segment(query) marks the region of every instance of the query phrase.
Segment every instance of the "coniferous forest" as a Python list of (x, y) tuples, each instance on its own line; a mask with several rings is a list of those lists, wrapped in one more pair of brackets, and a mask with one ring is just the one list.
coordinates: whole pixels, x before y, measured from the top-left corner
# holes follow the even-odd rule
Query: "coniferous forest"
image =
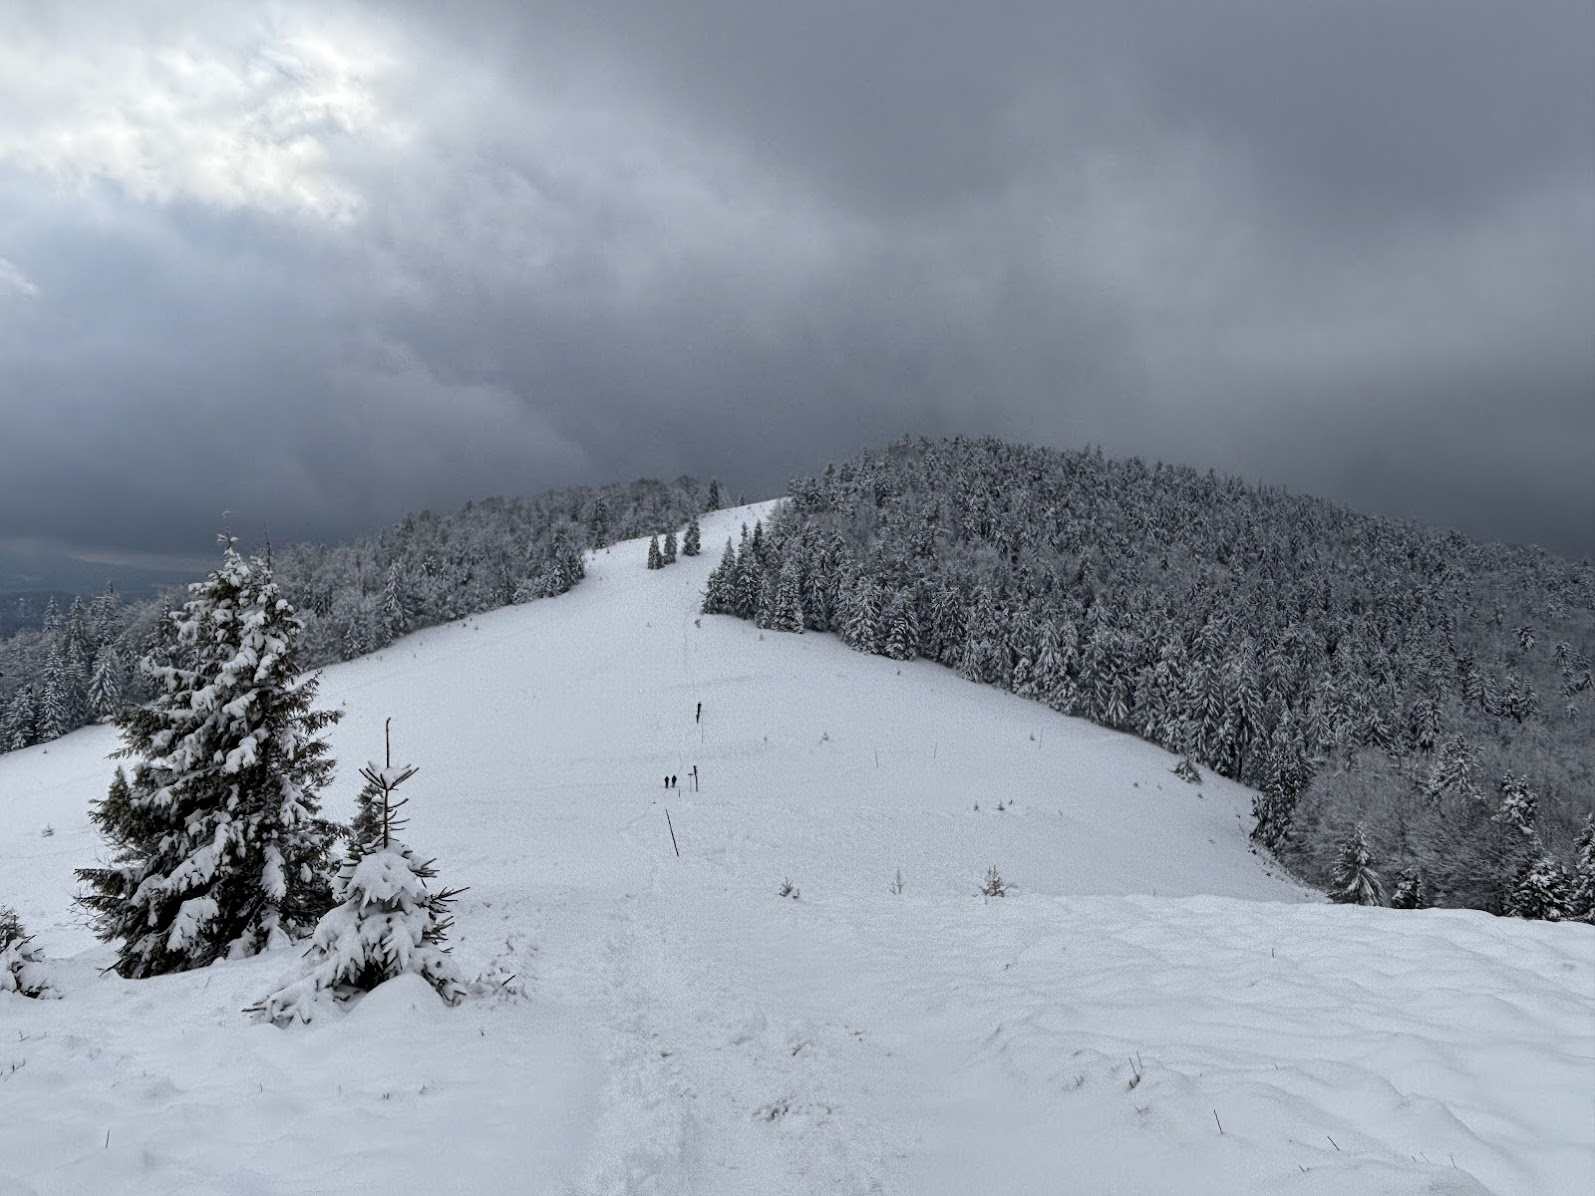
[[(1208, 472), (982, 440), (904, 441), (795, 481), (776, 517), (725, 546), (702, 607), (784, 632), (832, 631), (853, 649), (905, 661), (921, 657), (1067, 713), (1145, 738), (1181, 756), (1177, 775), (1198, 784), (1204, 768), (1255, 788), (1253, 840), (1301, 878), (1343, 901), (1413, 907), (1445, 904), (1548, 919), (1595, 916), (1595, 756), (1585, 722), (1595, 687), (1595, 567), (1532, 548), (1483, 543)], [(359, 657), (412, 630), (570, 589), (582, 578), (585, 549), (657, 532), (651, 568), (675, 559), (675, 528), (688, 526), (682, 552), (697, 553), (696, 513), (720, 506), (719, 487), (685, 479), (554, 491), (532, 500), (486, 499), (445, 518), (426, 512), (348, 546), (292, 545), (270, 554), (273, 579), (304, 622), (300, 652), (305, 668)], [(174, 596), (124, 606), (112, 593), (47, 609), (41, 626), (0, 642), (0, 750), (41, 742), (157, 697), (153, 675), (135, 664), (171, 655), (162, 633)]]
[(831, 631), (856, 650), (903, 660), (925, 658), (1071, 714), (1148, 739), (1182, 756), (1179, 774), (1198, 781), (1203, 767), (1256, 788), (1254, 840), (1302, 878), (1349, 902), (1470, 907), (1531, 917), (1590, 917), (1595, 906), (1595, 850), (1588, 813), (1595, 804), (1595, 753), (1588, 724), (1595, 642), (1595, 569), (1536, 549), (1486, 543), (1193, 469), (986, 441), (902, 442), (791, 483), (788, 504), (725, 551), (708, 587), (703, 610), (751, 619), (774, 631)]
[[(584, 550), (684, 524), (713, 498), (718, 507), (718, 487), (684, 477), (668, 484), (653, 480), (551, 491), (531, 500), (495, 498), (469, 504), (451, 516), (423, 513), (347, 545), (295, 544), (270, 551), (273, 579), (304, 622), (300, 663), (311, 668), (375, 652), (408, 632), (514, 603), (564, 593), (581, 580)], [(137, 662), (165, 651), (163, 635), (167, 612), (183, 606), (187, 593), (179, 587), (141, 604), (123, 604), (112, 589), (89, 601), (75, 598), (64, 612), (52, 598), (39, 625), (0, 641), (0, 752), (50, 740), (154, 697), (158, 686)]]

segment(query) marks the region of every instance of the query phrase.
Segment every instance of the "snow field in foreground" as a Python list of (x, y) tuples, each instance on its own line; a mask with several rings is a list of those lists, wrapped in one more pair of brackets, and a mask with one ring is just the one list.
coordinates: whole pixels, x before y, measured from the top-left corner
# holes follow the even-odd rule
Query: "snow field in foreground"
[[(326, 809), (345, 818), (391, 714), (396, 757), (418, 764), (406, 838), (458, 886), (454, 950), (469, 973), (497, 963), (519, 973), (526, 995), (444, 1008), (420, 982), (395, 981), (333, 1020), (283, 1032), (240, 1014), (291, 968), (288, 952), (139, 983), (98, 974), (112, 956), (74, 918), (71, 871), (96, 856), (87, 803), (105, 791), (115, 734), (101, 727), (0, 759), (0, 890), (53, 960), (62, 1001), (0, 997), (0, 1193), (341, 1192), (766, 1193), (1576, 1193), (1595, 1190), (1595, 930), (1462, 913), (1342, 909), (1319, 903), (1247, 852), (1249, 791), (1214, 778), (1186, 786), (1157, 748), (960, 679), (945, 668), (854, 655), (829, 636), (782, 636), (695, 612), (703, 581), (748, 509), (704, 519), (704, 557), (647, 572), (644, 541), (599, 553), (573, 593), (426, 631), (325, 674), (322, 699), (347, 711), (331, 738), (341, 768)], [(990, 863), (1016, 887), (1006, 899), (975, 895)]]

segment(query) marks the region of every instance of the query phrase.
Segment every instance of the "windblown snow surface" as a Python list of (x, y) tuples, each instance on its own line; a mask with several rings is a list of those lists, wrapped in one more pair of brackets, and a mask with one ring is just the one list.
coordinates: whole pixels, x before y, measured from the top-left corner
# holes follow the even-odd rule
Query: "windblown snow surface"
[[(0, 759), (0, 901), (15, 905), (53, 963), (62, 1000), (0, 996), (0, 1191), (8, 1193), (858, 1193), (1569, 1194), (1595, 1192), (1595, 930), (1460, 912), (1336, 908), (1280, 877), (1246, 847), (1248, 790), (1214, 778), (1186, 785), (1161, 750), (962, 679), (942, 667), (856, 655), (827, 635), (784, 636), (696, 610), (723, 541), (764, 506), (705, 519), (705, 555), (650, 573), (638, 542), (599, 553), (573, 593), (415, 634), (377, 655), (326, 671), (322, 698), (347, 712), (332, 738), (341, 769), (326, 808), (344, 818), (391, 715), (397, 759), (417, 764), (406, 839), (460, 886), (454, 952), (471, 974), (496, 963), (517, 973), (526, 991), (445, 1008), (421, 982), (395, 981), (328, 1020), (283, 1031), (241, 1013), (293, 968), (292, 949), (183, 975), (127, 983), (72, 911), (73, 872), (100, 852), (86, 813), (110, 777), (114, 732), (98, 727)], [(976, 893), (993, 863), (1014, 891), (989, 901)]]

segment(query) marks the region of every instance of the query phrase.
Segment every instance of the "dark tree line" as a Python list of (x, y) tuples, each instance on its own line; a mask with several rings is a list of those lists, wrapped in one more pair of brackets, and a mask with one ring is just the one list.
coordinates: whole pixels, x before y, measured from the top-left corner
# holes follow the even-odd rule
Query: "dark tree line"
[[(302, 663), (312, 668), (374, 652), (408, 632), (514, 603), (561, 594), (582, 580), (584, 551), (682, 524), (719, 502), (718, 487), (684, 477), (669, 484), (652, 480), (552, 491), (530, 500), (497, 498), (468, 504), (454, 515), (416, 514), (379, 533), (342, 546), (300, 544), (277, 548), (270, 556), (276, 583), (303, 620)], [(64, 613), (52, 600), (40, 625), (0, 642), (0, 752), (48, 741), (86, 724), (111, 718), (125, 705), (146, 703), (156, 695), (157, 686), (135, 663), (162, 650), (165, 613), (183, 604), (185, 593), (176, 588), (146, 602), (124, 605), (110, 589), (94, 600), (75, 599)]]
[(1595, 798), (1595, 755), (1584, 710), (1595, 688), (1595, 568), (1533, 548), (1472, 542), (1455, 533), (1353, 512), (1339, 505), (1188, 468), (962, 439), (900, 443), (793, 482), (777, 516), (727, 547), (705, 595), (704, 611), (745, 617), (773, 630), (833, 632), (853, 648), (902, 660), (924, 657), (1053, 707), (1142, 737), (1257, 790), (1254, 838), (1307, 882), (1384, 902), (1386, 873), (1391, 904), (1466, 906), (1538, 917), (1589, 917), (1594, 900), (1586, 819)]

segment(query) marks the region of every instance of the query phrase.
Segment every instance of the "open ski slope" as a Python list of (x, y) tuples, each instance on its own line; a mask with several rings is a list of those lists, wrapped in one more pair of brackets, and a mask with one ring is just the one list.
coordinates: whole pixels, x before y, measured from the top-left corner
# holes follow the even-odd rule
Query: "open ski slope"
[[(101, 727), (0, 759), (0, 901), (14, 905), (54, 963), (61, 1001), (0, 997), (0, 1193), (641, 1193), (702, 1194), (1404, 1193), (1556, 1195), (1595, 1192), (1595, 930), (1437, 911), (1412, 914), (1331, 907), (1275, 875), (1246, 846), (1248, 791), (1213, 778), (1187, 786), (1161, 750), (960, 679), (945, 668), (854, 655), (829, 636), (781, 636), (695, 612), (705, 576), (748, 509), (704, 520), (705, 556), (650, 573), (635, 542), (597, 555), (574, 593), (427, 631), (324, 675), (323, 700), (347, 712), (332, 738), (341, 770), (326, 807), (343, 818), (391, 715), (396, 758), (418, 764), (406, 838), (460, 886), (454, 949), (471, 972), (496, 964), (517, 973), (525, 992), (445, 1009), (420, 982), (389, 984), (338, 1018), (284, 1032), (239, 1013), (290, 968), (287, 952), (140, 983), (98, 973), (111, 957), (74, 919), (72, 870), (96, 856), (86, 806), (106, 788), (115, 734)], [(1015, 888), (1000, 900), (975, 895), (991, 863)]]

